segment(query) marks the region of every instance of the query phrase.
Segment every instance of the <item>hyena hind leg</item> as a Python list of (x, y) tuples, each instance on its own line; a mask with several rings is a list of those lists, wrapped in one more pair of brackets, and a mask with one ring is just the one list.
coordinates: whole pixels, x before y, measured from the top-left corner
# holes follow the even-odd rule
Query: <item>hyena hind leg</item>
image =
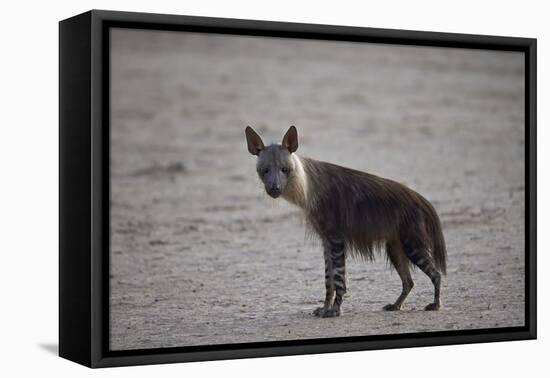
[(405, 249), (405, 251), (410, 260), (424, 272), (429, 277), (433, 284), (434, 288), (434, 302), (429, 304), (425, 308), (426, 311), (438, 311), (441, 307), (440, 291), (441, 281), (441, 274), (435, 267), (432, 257), (425, 248), (418, 248), (414, 249)]
[(411, 277), (408, 258), (404, 253), (400, 244), (394, 243), (386, 245), (386, 253), (392, 265), (393, 265), (402, 281), (402, 292), (395, 302), (395, 303), (386, 305), (383, 309), (387, 311), (398, 311), (402, 309), (403, 303), (415, 284), (414, 283)]

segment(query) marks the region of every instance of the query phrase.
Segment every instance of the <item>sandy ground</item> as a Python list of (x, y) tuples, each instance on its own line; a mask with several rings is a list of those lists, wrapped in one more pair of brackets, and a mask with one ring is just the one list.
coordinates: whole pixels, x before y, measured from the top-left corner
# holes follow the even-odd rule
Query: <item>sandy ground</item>
[[(112, 350), (332, 337), (515, 326), (524, 325), (524, 73), (523, 56), (517, 53), (378, 45), (119, 30), (112, 34), (112, 150), (110, 343)], [(431, 200), (441, 217), (448, 249), (448, 274), (443, 287), (444, 310), (428, 313), (421, 309), (432, 300), (433, 289), (427, 277), (419, 271), (414, 272), (415, 287), (401, 312), (385, 313), (381, 307), (395, 300), (401, 289), (400, 279), (381, 256), (375, 263), (348, 260), (348, 289), (341, 318), (319, 319), (310, 314), (324, 297), (324, 266), (320, 246), (306, 238), (298, 210), (282, 200), (272, 200), (263, 193), (255, 173), (255, 158), (247, 153), (243, 127), (251, 124), (267, 141), (278, 142), (290, 124), (296, 125), (300, 135), (299, 154), (378, 174), (405, 183)]]

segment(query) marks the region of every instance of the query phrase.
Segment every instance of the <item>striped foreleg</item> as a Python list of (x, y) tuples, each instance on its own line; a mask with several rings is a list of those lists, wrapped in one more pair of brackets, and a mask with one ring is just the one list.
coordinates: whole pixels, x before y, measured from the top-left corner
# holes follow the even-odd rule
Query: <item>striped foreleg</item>
[(325, 262), (325, 279), (326, 295), (323, 307), (319, 307), (314, 311), (314, 315), (322, 317), (334, 317), (340, 315), (340, 310), (344, 295), (346, 291), (345, 262), (345, 247), (344, 242), (339, 239), (333, 238), (326, 238), (323, 242)]

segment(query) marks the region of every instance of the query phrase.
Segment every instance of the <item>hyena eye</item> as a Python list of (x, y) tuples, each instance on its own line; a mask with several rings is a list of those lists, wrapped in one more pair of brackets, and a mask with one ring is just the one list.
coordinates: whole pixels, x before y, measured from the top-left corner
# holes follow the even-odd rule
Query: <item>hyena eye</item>
[(283, 167), (282, 166), (281, 171), (286, 174), (287, 173), (289, 173), (289, 168), (285, 167)]
[(263, 168), (261, 171), (262, 174), (264, 175), (270, 172), (268, 171), (271, 169), (267, 168)]

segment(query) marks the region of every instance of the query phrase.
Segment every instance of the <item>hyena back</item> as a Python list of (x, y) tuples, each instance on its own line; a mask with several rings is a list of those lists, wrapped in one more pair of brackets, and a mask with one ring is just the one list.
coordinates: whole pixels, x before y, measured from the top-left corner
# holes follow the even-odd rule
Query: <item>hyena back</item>
[(296, 129), (293, 125), (285, 135), (281, 144), (264, 145), (258, 134), (248, 126), (245, 132), (250, 153), (257, 156), (257, 172), (268, 194), (274, 198), (282, 197), (303, 210), (309, 228), (321, 239), (324, 251), (326, 296), (323, 306), (316, 309), (313, 314), (322, 317), (339, 316), (344, 293), (346, 292), (346, 276), (345, 259), (349, 254), (372, 260), (376, 249), (384, 249), (388, 259), (402, 280), (402, 292), (395, 302), (384, 307), (388, 311), (401, 310), (405, 299), (414, 285), (410, 272), (411, 267), (417, 266), (429, 277), (434, 286), (434, 302), (427, 305), (425, 310), (437, 310), (441, 307), (440, 290), (442, 277), (446, 272), (446, 249), (438, 215), (432, 205), (418, 193), (397, 182), (359, 171), (295, 155), (298, 145), (298, 138)]

